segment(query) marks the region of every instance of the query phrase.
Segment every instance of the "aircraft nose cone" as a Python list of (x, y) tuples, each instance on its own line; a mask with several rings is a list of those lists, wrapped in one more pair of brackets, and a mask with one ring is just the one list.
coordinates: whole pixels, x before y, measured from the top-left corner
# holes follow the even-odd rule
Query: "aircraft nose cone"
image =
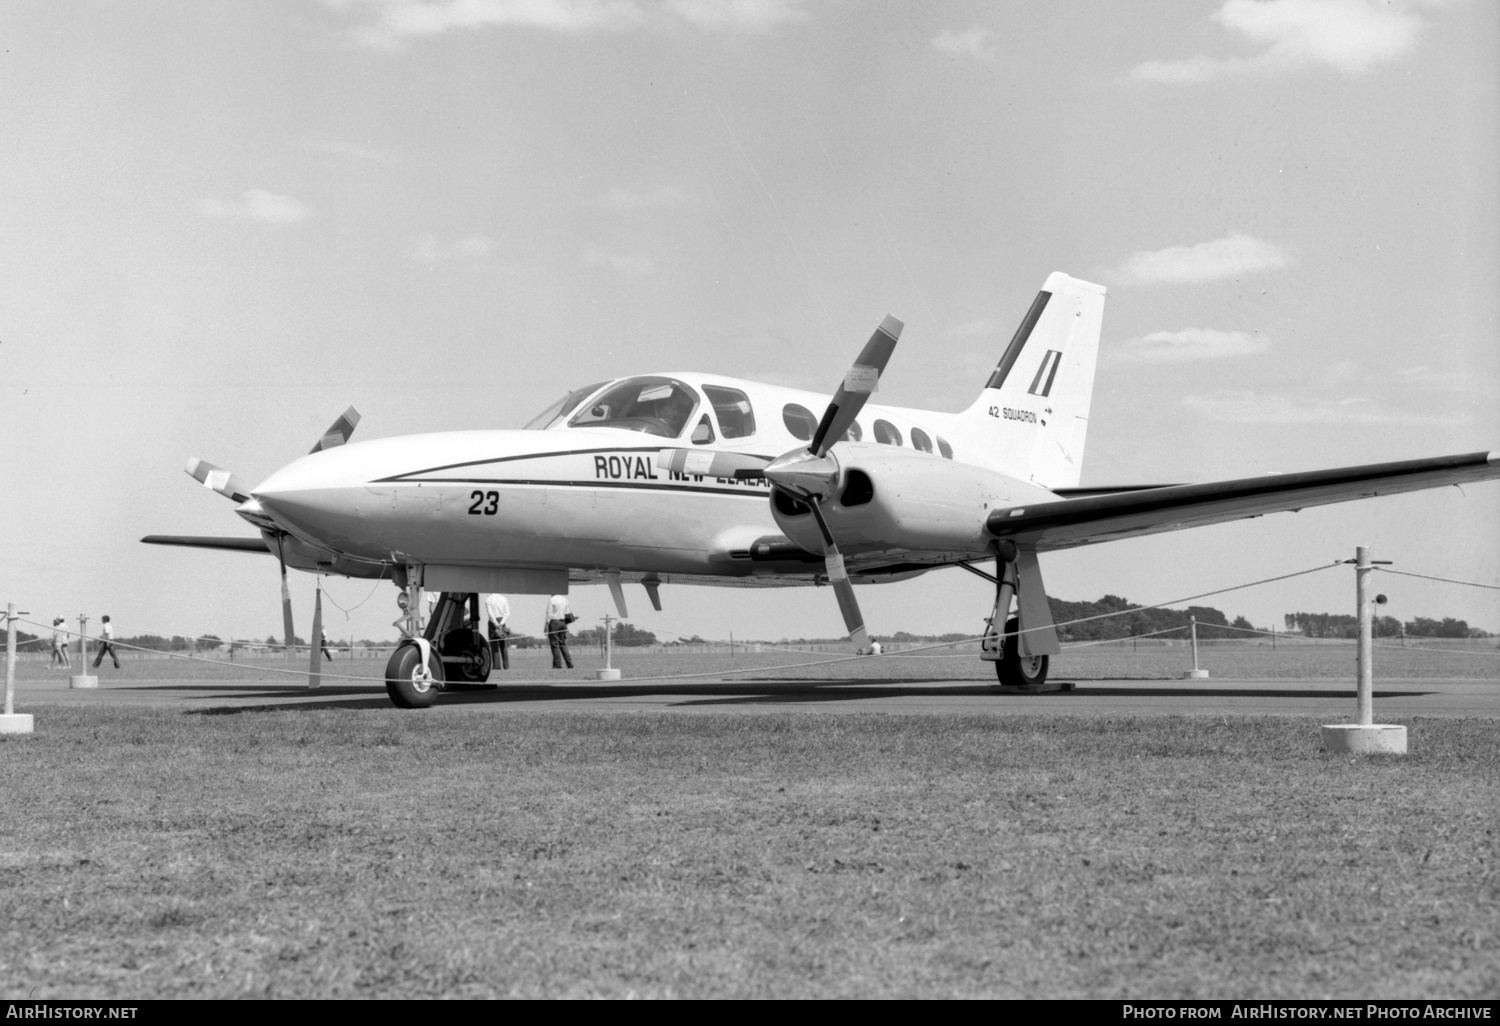
[(275, 472), (252, 491), (252, 497), (270, 517), (285, 529), (305, 540), (321, 544), (334, 543), (346, 538), (359, 515), (357, 496), (363, 489), (348, 487), (356, 482), (345, 480), (338, 449), (301, 458)]

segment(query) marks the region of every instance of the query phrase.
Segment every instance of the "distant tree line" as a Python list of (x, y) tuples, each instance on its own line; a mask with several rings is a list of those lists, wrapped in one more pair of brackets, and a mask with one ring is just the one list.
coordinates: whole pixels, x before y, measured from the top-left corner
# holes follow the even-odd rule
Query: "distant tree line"
[[(1049, 597), (1050, 609), (1061, 641), (1113, 640), (1152, 634), (1169, 637), (1158, 632), (1179, 631), (1176, 636), (1187, 637), (1191, 619), (1197, 619), (1199, 639), (1246, 638), (1244, 631), (1253, 628), (1247, 619), (1240, 615), (1231, 623), (1223, 612), (1211, 607), (1191, 606), (1184, 610), (1160, 608), (1133, 609), (1130, 600), (1114, 595), (1106, 595), (1096, 601), (1071, 602)], [(1085, 622), (1069, 623), (1077, 619)]]
[[(1404, 634), (1409, 637), (1457, 638), (1483, 638), (1491, 636), (1488, 632), (1469, 626), (1466, 621), (1448, 617), (1441, 620), (1419, 617), (1404, 623), (1389, 615), (1373, 618), (1372, 630), (1375, 637), (1398, 637)], [(1358, 619), (1355, 615), (1298, 612), (1285, 615), (1284, 620), (1287, 630), (1315, 638), (1354, 638), (1358, 636)]]

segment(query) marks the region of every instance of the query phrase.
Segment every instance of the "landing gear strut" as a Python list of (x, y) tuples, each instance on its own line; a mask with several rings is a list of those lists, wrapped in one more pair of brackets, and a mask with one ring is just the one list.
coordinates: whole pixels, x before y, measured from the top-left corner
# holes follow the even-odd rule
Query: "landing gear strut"
[[(1030, 691), (1071, 689), (1071, 685), (1046, 687), (1051, 654), (1059, 650), (1034, 551), (1018, 551), (1014, 543), (1001, 542), (996, 558), (996, 601), (990, 617), (986, 619), (986, 635), (981, 644), (981, 658), (994, 663), (999, 687)], [(1023, 619), (1027, 630), (1022, 633)]]

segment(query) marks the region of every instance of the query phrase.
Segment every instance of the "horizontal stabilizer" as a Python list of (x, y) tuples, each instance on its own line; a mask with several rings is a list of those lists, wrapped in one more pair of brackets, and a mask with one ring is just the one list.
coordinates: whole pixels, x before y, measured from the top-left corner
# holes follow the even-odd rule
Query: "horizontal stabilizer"
[(988, 532), (1044, 551), (1213, 524), (1325, 504), (1471, 482), (1500, 479), (1500, 452), (1482, 452), (1432, 458), (1178, 486), (1033, 504), (990, 512), (987, 522)]
[(271, 551), (260, 538), (198, 536), (150, 535), (141, 539), (142, 543), (250, 552), (271, 555)]

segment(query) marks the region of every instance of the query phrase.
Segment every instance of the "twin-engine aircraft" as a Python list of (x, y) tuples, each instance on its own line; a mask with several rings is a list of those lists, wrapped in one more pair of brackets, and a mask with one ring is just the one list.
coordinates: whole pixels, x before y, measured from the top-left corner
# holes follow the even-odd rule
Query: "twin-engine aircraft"
[[(1059, 649), (1038, 559), (1038, 553), (1356, 499), (1500, 477), (1500, 451), (1199, 484), (1097, 489), (1079, 487), (1106, 290), (1058, 272), (1049, 276), (972, 406), (954, 415), (870, 403), (904, 325), (888, 316), (871, 336), (832, 397), (706, 373), (659, 373), (598, 382), (570, 392), (520, 430), (484, 430), (401, 436), (345, 445), (360, 417), (351, 407), (307, 454), (248, 490), (230, 473), (194, 458), (186, 469), (204, 485), (236, 501), (238, 514), (261, 531), (261, 539), (148, 536), (145, 542), (272, 552), (281, 562), (286, 643), (293, 639), (285, 567), (362, 578), (389, 578), (407, 591), (408, 631), (387, 665), (387, 690), (398, 707), (428, 707), (444, 688), (484, 683), (491, 669), (477, 604), (481, 593), (557, 594), (573, 583), (605, 581), (622, 617), (627, 615), (623, 584), (640, 583), (657, 610), (663, 583), (745, 586), (832, 585), (856, 653), (871, 650), (853, 585), (906, 579), (945, 566), (960, 566), (996, 584), (982, 658), (994, 662), (1000, 687), (1040, 688)], [(423, 630), (420, 617), (424, 589), (443, 593)]]

